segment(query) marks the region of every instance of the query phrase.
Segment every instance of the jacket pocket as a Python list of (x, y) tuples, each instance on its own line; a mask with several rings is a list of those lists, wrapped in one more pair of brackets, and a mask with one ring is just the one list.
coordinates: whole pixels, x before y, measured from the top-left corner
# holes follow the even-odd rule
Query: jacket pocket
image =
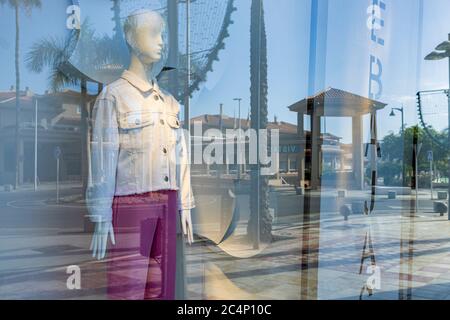
[(145, 148), (149, 139), (149, 133), (148, 129), (152, 127), (155, 123), (154, 116), (152, 112), (144, 111), (131, 111), (120, 115), (119, 122), (120, 139), (120, 143), (121, 147), (128, 150), (133, 152), (144, 151)]
[(181, 124), (178, 118), (177, 114), (168, 114), (167, 117), (167, 122), (170, 129), (169, 137), (172, 145), (174, 145), (177, 143), (178, 135), (178, 130), (180, 129), (181, 125)]
[(180, 122), (177, 115), (173, 114), (168, 114), (167, 117), (167, 121), (169, 125), (172, 129), (176, 129), (180, 128)]
[(119, 125), (120, 129), (125, 130), (131, 130), (140, 129), (154, 124), (153, 116), (151, 112), (131, 111), (132, 112), (127, 112), (120, 116), (119, 121)]

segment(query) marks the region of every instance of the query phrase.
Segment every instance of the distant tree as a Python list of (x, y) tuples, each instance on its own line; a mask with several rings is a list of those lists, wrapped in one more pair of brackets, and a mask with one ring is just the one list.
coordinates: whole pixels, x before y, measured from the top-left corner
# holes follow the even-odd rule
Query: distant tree
[[(400, 177), (402, 168), (401, 163), (403, 160), (406, 170), (406, 175), (410, 178), (406, 179), (409, 181), (412, 174), (413, 140), (415, 130), (417, 130), (419, 147), (421, 147), (418, 156), (418, 172), (429, 172), (428, 151), (433, 151), (434, 163), (436, 170), (444, 176), (447, 176), (447, 158), (450, 154), (449, 150), (444, 150), (434, 142), (429, 135), (427, 135), (423, 128), (417, 126), (413, 126), (405, 129), (404, 138), (404, 142), (401, 133), (390, 133), (383, 138), (382, 147), (382, 163), (379, 169), (379, 175), (385, 179), (385, 183), (388, 181), (392, 183), (399, 183), (399, 181), (395, 182), (395, 176)], [(429, 129), (430, 133), (438, 140), (443, 141), (447, 135), (447, 131), (438, 132), (433, 129)], [(402, 148), (398, 146), (405, 146)]]

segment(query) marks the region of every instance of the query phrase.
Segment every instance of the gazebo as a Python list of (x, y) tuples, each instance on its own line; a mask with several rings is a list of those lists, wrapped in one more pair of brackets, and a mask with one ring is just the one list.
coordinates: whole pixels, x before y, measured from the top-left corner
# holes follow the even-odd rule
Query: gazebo
[(305, 182), (305, 155), (306, 143), (304, 127), (304, 115), (310, 115), (311, 139), (311, 165), (310, 163), (311, 174), (310, 185), (312, 189), (317, 189), (321, 184), (321, 153), (323, 142), (321, 135), (321, 117), (348, 117), (352, 119), (352, 139), (353, 149), (352, 156), (353, 188), (360, 190), (364, 189), (364, 174), (363, 127), (363, 116), (382, 109), (386, 107), (386, 104), (335, 88), (327, 88), (327, 89), (304, 99), (288, 107), (290, 111), (297, 112), (298, 134), (301, 142), (298, 163), (298, 181), (300, 186), (304, 186)]

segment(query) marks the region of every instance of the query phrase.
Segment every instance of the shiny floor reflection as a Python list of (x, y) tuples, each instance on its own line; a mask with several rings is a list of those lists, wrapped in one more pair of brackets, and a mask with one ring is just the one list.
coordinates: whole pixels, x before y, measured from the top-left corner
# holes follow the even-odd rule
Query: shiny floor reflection
[[(392, 299), (450, 299), (450, 231), (448, 218), (435, 213), (428, 194), (424, 192), (420, 196), (419, 212), (412, 216), (407, 209), (411, 198), (399, 196), (397, 200), (389, 200), (385, 197), (378, 198), (375, 211), (372, 216), (351, 215), (347, 222), (337, 212), (332, 212), (333, 206), (326, 203), (326, 194), (321, 197), (322, 213), (311, 213), (307, 219), (300, 213), (277, 216), (273, 228), (274, 241), (258, 254), (250, 258), (242, 259), (231, 256), (216, 246), (199, 241), (186, 250), (188, 299), (352, 299), (357, 300)], [(93, 261), (89, 251), (90, 233), (83, 233), (82, 206), (71, 203), (54, 204), (40, 201), (47, 194), (38, 194), (25, 200), (19, 192), (12, 207), (10, 199), (12, 194), (0, 195), (3, 206), (0, 221), (0, 299), (106, 299), (106, 281), (104, 264)], [(73, 264), (79, 265), (82, 271), (81, 290), (68, 290), (66, 286), (66, 267)], [(379, 270), (379, 287), (370, 292), (365, 287), (372, 274), (366, 273), (373, 263)], [(73, 189), (66, 189), (64, 197), (73, 193)], [(24, 217), (35, 217), (34, 221)], [(32, 207), (31, 201), (37, 201)]]
[[(320, 214), (310, 214), (310, 219), (304, 219), (298, 215), (278, 218), (274, 228), (275, 242), (270, 245), (258, 256), (247, 259), (237, 259), (229, 256), (224, 252), (209, 246), (204, 247), (201, 260), (195, 251), (201, 248), (191, 248), (188, 260), (190, 268), (190, 292), (192, 297), (211, 299), (340, 299), (367, 300), (450, 299), (450, 234), (448, 218), (432, 212), (432, 202), (424, 200), (420, 202), (420, 211), (416, 214), (412, 214), (408, 211), (410, 198), (404, 197), (395, 202), (379, 199), (375, 212), (372, 216), (352, 215), (347, 222), (339, 215), (334, 212), (324, 212)], [(202, 286), (197, 284), (203, 280)]]

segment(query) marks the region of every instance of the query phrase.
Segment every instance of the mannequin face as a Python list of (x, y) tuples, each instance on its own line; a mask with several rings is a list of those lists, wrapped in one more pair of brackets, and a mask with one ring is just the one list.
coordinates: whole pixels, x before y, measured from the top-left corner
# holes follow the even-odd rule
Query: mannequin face
[(135, 35), (136, 47), (134, 48), (138, 56), (144, 65), (150, 65), (160, 60), (162, 52), (163, 46), (163, 41), (162, 37), (161, 30), (157, 30), (150, 26), (146, 26), (138, 29)]
[(126, 34), (127, 41), (132, 51), (145, 66), (150, 66), (161, 59), (164, 45), (162, 33), (164, 27), (163, 18), (157, 13), (151, 12), (141, 14), (134, 19), (132, 27)]

